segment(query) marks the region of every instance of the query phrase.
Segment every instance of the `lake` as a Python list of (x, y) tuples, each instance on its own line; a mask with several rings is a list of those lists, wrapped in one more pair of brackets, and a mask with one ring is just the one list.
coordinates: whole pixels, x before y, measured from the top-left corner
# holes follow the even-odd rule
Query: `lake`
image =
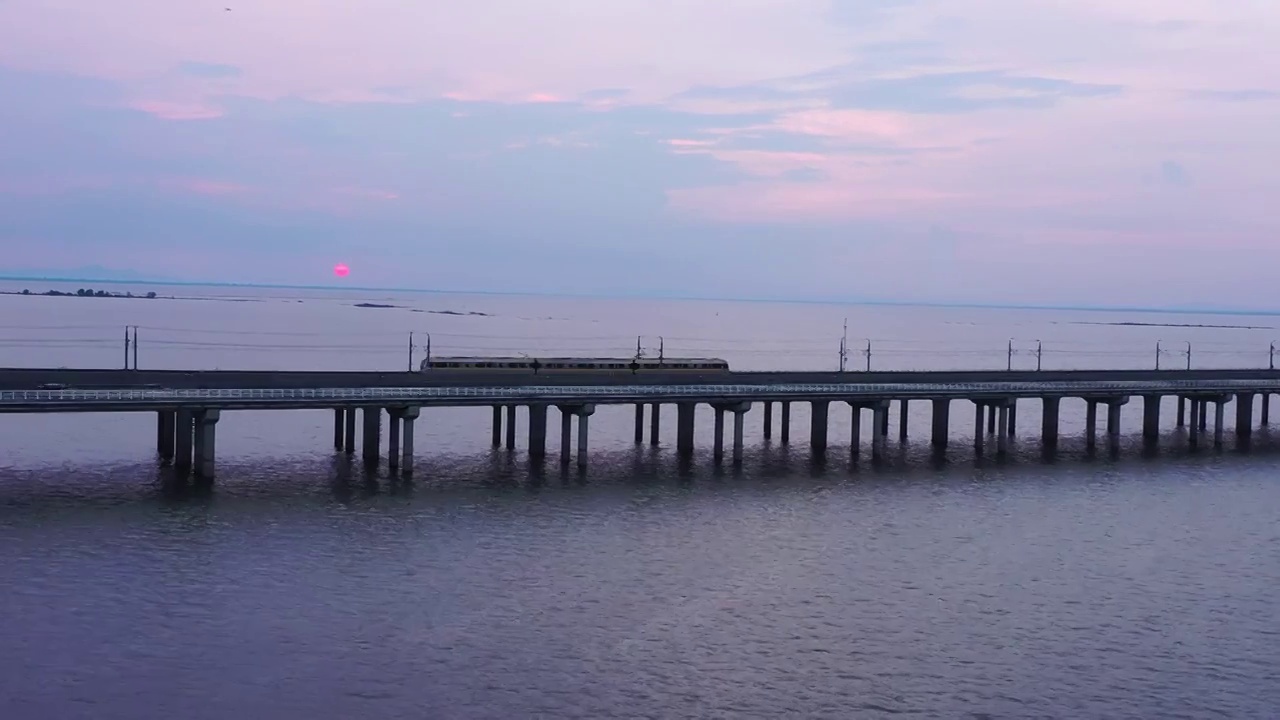
[[(333, 451), (331, 412), (228, 412), (219, 424), (219, 478), (212, 487), (172, 483), (155, 459), (153, 416), (0, 416), (0, 718), (481, 718), (1270, 717), (1280, 702), (1276, 585), (1280, 579), (1280, 435), (1263, 428), (1246, 451), (1190, 453), (1169, 412), (1159, 454), (1140, 452), (1140, 412), (1126, 412), (1121, 453), (1090, 455), (1082, 445), (1083, 403), (1064, 402), (1060, 455), (1041, 458), (1035, 404), (1019, 415), (1020, 435), (1007, 461), (974, 458), (970, 413), (953, 411), (953, 444), (944, 463), (930, 457), (925, 404), (913, 410), (911, 437), (880, 467), (848, 458), (848, 414), (832, 412), (831, 449), (822, 464), (809, 457), (805, 408), (797, 404), (792, 446), (763, 441), (759, 410), (748, 414), (746, 458), (740, 470), (715, 468), (710, 459), (710, 410), (700, 409), (698, 459), (685, 469), (674, 458), (674, 413), (664, 422), (661, 448), (632, 444), (631, 408), (601, 408), (593, 419), (591, 465), (584, 476), (531, 468), (523, 454), (491, 449), (488, 409), (425, 410), (417, 434), (417, 473), (411, 482), (373, 474)], [(849, 367), (879, 369), (1134, 368), (1167, 367), (1192, 367), (1266, 367), (1280, 317), (430, 294), (420, 293), (102, 285), (109, 292), (157, 293), (157, 299), (0, 295), (0, 366), (122, 367), (126, 326), (136, 326), (142, 368), (398, 370), (432, 354), (612, 354), (657, 353), (723, 357), (736, 369), (836, 369), (844, 336)], [(68, 289), (31, 281), (0, 283), (3, 291)]]

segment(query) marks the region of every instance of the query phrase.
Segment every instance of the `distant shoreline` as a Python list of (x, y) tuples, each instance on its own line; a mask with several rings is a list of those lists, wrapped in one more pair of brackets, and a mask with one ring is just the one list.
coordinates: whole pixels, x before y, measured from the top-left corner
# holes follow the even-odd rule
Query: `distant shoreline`
[(171, 297), (163, 297), (154, 292), (149, 292), (145, 294), (136, 295), (131, 292), (111, 292), (99, 289), (81, 288), (74, 292), (67, 291), (51, 290), (40, 292), (34, 292), (27, 289), (19, 291), (0, 291), (0, 295), (35, 297), (68, 297), (91, 298), (142, 299), (175, 299)]
[(546, 297), (576, 299), (603, 299), (782, 304), (876, 307), (913, 307), (957, 309), (1016, 310), (1103, 313), (1112, 314), (1121, 313), (1274, 317), (1280, 316), (1280, 309), (1221, 309), (1123, 306), (1088, 306), (982, 303), (971, 302), (901, 301), (866, 299), (798, 299), (794, 298), (693, 296), (654, 294), (568, 293), (513, 291), (457, 290), (389, 287), (346, 286), (337, 284), (317, 285), (161, 280), (137, 280), (18, 276), (0, 276), (0, 282), (91, 283), (113, 285), (319, 291), (491, 296), (496, 297)]

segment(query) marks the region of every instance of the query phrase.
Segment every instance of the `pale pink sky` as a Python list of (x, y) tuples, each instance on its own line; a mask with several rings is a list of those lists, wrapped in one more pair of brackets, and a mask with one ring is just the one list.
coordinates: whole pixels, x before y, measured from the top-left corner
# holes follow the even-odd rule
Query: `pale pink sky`
[(195, 0), (6, 0), (0, 11), (0, 273), (100, 265), (171, 278), (300, 283), (326, 282), (336, 261), (351, 264), (353, 283), (420, 287), (1057, 303), (1279, 307), (1280, 223), (1271, 209), (1278, 192), (1280, 73), (1272, 49), (1280, 38), (1280, 3), (1239, 0), (475, 0), (366, 0), (354, 2)]

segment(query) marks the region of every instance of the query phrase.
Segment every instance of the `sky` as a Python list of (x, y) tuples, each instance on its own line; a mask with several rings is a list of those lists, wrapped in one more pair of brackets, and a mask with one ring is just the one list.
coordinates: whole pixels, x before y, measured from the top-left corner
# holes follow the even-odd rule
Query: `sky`
[[(0, 274), (81, 270), (174, 280), (379, 286), (468, 290), (774, 298), (1280, 309), (1280, 173), (1280, 60), (1280, 4), (1270, 0), (316, 0), (0, 0)], [(352, 269), (340, 282), (332, 273), (337, 262)]]

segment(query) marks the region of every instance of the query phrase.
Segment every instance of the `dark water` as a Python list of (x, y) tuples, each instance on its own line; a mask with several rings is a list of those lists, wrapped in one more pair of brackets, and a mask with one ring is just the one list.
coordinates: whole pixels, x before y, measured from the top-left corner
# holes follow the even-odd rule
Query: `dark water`
[[(1057, 461), (1041, 460), (1034, 438), (1038, 409), (1028, 404), (1016, 453), (1008, 462), (975, 460), (967, 438), (972, 419), (956, 405), (953, 447), (945, 464), (934, 464), (920, 445), (925, 415), (913, 415), (913, 439), (880, 468), (848, 461), (847, 418), (833, 414), (829, 461), (815, 466), (801, 441), (787, 448), (761, 442), (758, 412), (747, 427), (750, 447), (742, 471), (715, 470), (704, 455), (690, 470), (679, 469), (667, 448), (632, 447), (629, 409), (602, 409), (592, 423), (592, 466), (584, 476), (531, 471), (521, 456), (488, 450), (487, 411), (432, 411), (419, 428), (419, 472), (412, 484), (365, 473), (328, 449), (331, 417), (324, 413), (227, 413), (219, 427), (220, 477), (215, 487), (174, 486), (152, 460), (153, 420), (143, 416), (0, 417), (0, 718), (299, 718), (1122, 717), (1273, 717), (1280, 704), (1280, 632), (1275, 595), (1280, 579), (1280, 438), (1263, 431), (1248, 452), (1188, 453), (1172, 426), (1157, 457), (1146, 457), (1128, 439), (1118, 456), (1090, 456), (1070, 437)], [(174, 305), (85, 304), (87, 334), (124, 324), (220, 327), (230, 333), (211, 350), (299, 338), (316, 347), (346, 342), (297, 334), (347, 316), (337, 334), (378, 331), (367, 315), (346, 314), (341, 301), (267, 299), (252, 303), (192, 302), (200, 310), (165, 318)], [(923, 345), (945, 338), (998, 346), (987, 360), (1003, 363), (1002, 336), (1067, 334), (1060, 342), (1104, 353), (1146, 343), (1148, 328), (1069, 325), (1069, 314), (893, 309), (878, 332)], [(736, 364), (787, 366), (787, 355), (757, 352), (778, 338), (819, 336), (853, 309), (686, 304), (659, 309)], [(445, 318), (450, 332), (494, 343), (591, 335), (594, 321), (621, 337), (653, 308), (637, 305), (480, 298), (480, 308), (499, 317)], [(1269, 331), (1164, 329), (1248, 359)], [(379, 356), (329, 349), (250, 352), (279, 363), (378, 365)], [(22, 323), (70, 324), (56, 299), (22, 299)], [(46, 344), (12, 353), (35, 364), (69, 349)], [(958, 349), (917, 361), (942, 366), (977, 361)], [(203, 346), (174, 345), (169, 359), (199, 364)], [(1079, 407), (1064, 405), (1063, 433), (1079, 431)], [(808, 437), (799, 411), (794, 438)]]

